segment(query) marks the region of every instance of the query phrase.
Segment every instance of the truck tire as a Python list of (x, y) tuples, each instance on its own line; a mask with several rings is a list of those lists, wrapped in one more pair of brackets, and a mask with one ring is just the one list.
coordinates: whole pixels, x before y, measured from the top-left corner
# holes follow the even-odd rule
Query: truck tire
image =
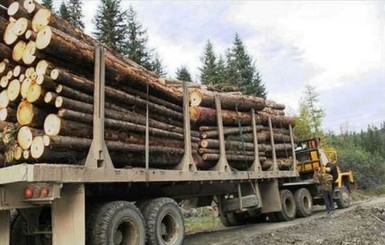
[(338, 208), (342, 209), (346, 208), (350, 206), (350, 193), (345, 185), (342, 185), (339, 191), (338, 195), (338, 199), (336, 201)]
[(295, 200), (293, 194), (290, 190), (284, 189), (280, 191), (280, 196), (282, 208), (282, 211), (276, 213), (277, 217), (279, 221), (289, 221), (295, 219), (296, 215), (296, 205)]
[(132, 203), (125, 201), (113, 201), (105, 204), (95, 209), (93, 214), (89, 218), (87, 230), (87, 244), (94, 245), (126, 244), (135, 244), (144, 245), (146, 240), (145, 227), (143, 217), (138, 208)]
[[(11, 213), (11, 231), (10, 233), (11, 237), (10, 241), (10, 245), (52, 245), (52, 237), (49, 235), (27, 235), (27, 221), (17, 210), (16, 212)], [(40, 228), (47, 229), (51, 229), (50, 218), (50, 209), (46, 209), (43, 211), (38, 213)]]
[(227, 215), (226, 214), (223, 214), (219, 215), (219, 218), (222, 224), (226, 227), (231, 227), (233, 226), (230, 222)]
[(307, 217), (311, 215), (313, 210), (312, 196), (308, 190), (309, 189), (303, 188), (299, 188), (301, 189), (296, 190), (294, 196), (296, 204), (296, 213), (297, 217)]
[(167, 198), (158, 198), (149, 201), (144, 207), (143, 213), (147, 229), (147, 243), (150, 245), (179, 245), (183, 243), (184, 237), (184, 222), (180, 207), (173, 199)]
[(229, 227), (240, 226), (245, 224), (248, 223), (248, 218), (246, 214), (242, 213), (239, 213), (231, 212), (219, 216), (220, 220), (224, 226)]

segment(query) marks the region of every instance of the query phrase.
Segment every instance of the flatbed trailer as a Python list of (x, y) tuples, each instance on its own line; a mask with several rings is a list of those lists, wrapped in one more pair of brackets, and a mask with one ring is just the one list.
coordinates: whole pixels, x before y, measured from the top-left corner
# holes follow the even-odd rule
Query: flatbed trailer
[[(39, 164), (22, 164), (0, 168), (0, 245), (9, 245), (13, 234), (13, 244), (34, 244), (75, 245), (94, 244), (97, 239), (102, 244), (182, 244), (184, 235), (184, 226), (179, 204), (183, 203), (185, 207), (193, 207), (210, 206), (214, 201), (218, 206), (222, 223), (229, 226), (242, 224), (246, 215), (252, 218), (267, 217), (276, 217), (280, 220), (290, 220), (296, 217), (311, 215), (312, 207), (312, 190), (316, 187), (316, 183), (301, 182), (296, 168), (295, 147), (292, 128), (289, 126), (292, 148), (293, 166), (288, 170), (280, 170), (277, 164), (274, 145), (274, 139), (271, 135), (273, 162), (271, 170), (263, 171), (259, 162), (255, 117), (255, 112), (251, 110), (255, 150), (255, 159), (249, 169), (242, 171), (232, 169), (227, 162), (222, 120), (220, 98), (216, 97), (216, 105), (220, 147), (220, 159), (211, 170), (197, 170), (192, 156), (191, 145), (188, 88), (185, 82), (183, 86), (184, 94), (183, 114), (184, 118), (184, 133), (185, 151), (183, 159), (175, 169), (151, 169), (147, 160), (145, 168), (114, 169), (104, 138), (104, 63), (103, 48), (97, 46), (95, 54), (95, 76), (93, 141), (88, 156), (83, 165)], [(271, 119), (268, 125), (272, 133)], [(148, 136), (146, 151), (148, 156)]]

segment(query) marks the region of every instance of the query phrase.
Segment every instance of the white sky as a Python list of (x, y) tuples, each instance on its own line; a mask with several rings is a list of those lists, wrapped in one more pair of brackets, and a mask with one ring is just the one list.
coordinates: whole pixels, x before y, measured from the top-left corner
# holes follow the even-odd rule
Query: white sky
[[(235, 32), (238, 32), (248, 48), (249, 53), (256, 59), (256, 63), (267, 89), (269, 98), (287, 105), (288, 111), (295, 112), (305, 84), (315, 85), (320, 95), (320, 105), (325, 110), (324, 129), (338, 132), (341, 125), (349, 125), (350, 130), (366, 129), (368, 124), (378, 125), (385, 120), (385, 1), (196, 1), (130, 1), (122, 0), (122, 7), (127, 8), (131, 3), (138, 15), (138, 19), (148, 31), (150, 46), (156, 49), (165, 64), (169, 76), (174, 76), (177, 67), (186, 64), (196, 81), (199, 77), (200, 57), (207, 39), (212, 41), (218, 54), (231, 47)], [(94, 29), (92, 22), (99, 0), (85, 0), (83, 8), (88, 34)], [(62, 0), (53, 0), (58, 8)]]

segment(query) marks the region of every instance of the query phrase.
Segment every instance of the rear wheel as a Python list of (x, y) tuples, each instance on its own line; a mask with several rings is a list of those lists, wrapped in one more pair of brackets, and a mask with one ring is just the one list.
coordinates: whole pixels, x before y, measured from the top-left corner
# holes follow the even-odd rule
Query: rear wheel
[(276, 213), (277, 217), (279, 221), (289, 221), (295, 219), (296, 213), (296, 205), (295, 200), (293, 194), (290, 190), (284, 189), (280, 191), (280, 196), (282, 208), (282, 211)]
[(184, 222), (182, 214), (178, 204), (172, 199), (168, 198), (159, 198), (148, 201), (144, 206), (143, 213), (147, 227), (148, 244), (153, 245), (178, 245), (183, 243), (184, 237)]
[(338, 195), (338, 199), (336, 201), (338, 208), (342, 209), (346, 208), (350, 206), (350, 193), (345, 185), (342, 185), (340, 189), (339, 190)]
[(145, 244), (145, 226), (143, 218), (138, 208), (132, 203), (124, 201), (116, 201), (114, 202), (107, 203), (95, 209), (95, 213), (90, 217), (88, 231), (87, 244), (96, 245), (141, 245)]
[(301, 188), (297, 190), (294, 195), (296, 206), (296, 211), (297, 217), (307, 217), (311, 215), (313, 210), (312, 197), (309, 191), (305, 188)]

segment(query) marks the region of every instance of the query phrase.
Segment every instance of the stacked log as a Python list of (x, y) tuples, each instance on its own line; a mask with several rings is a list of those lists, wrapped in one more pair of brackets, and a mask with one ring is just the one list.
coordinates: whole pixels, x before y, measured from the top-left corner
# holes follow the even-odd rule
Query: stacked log
[[(0, 7), (0, 81), (0, 129), (2, 141), (0, 145), (0, 167), (21, 163), (40, 163), (83, 164), (89, 150), (93, 138), (94, 88), (94, 52), (96, 41), (32, 0), (5, 0), (0, 3), (5, 9)], [(181, 160), (184, 153), (183, 93), (179, 82), (171, 83), (111, 50), (105, 49), (105, 66), (106, 82), (105, 91), (105, 139), (115, 168), (140, 167), (145, 166), (145, 132), (149, 132), (150, 167), (166, 169), (175, 167)], [(219, 159), (219, 132), (217, 126), (216, 96), (220, 97), (221, 102), (227, 160), (233, 168), (245, 170), (253, 163), (255, 155), (251, 110), (255, 110), (258, 145), (258, 153), (263, 169), (268, 170), (272, 166), (273, 140), (280, 168), (286, 168), (290, 165), (291, 151), (289, 125), (294, 126), (294, 119), (284, 115), (284, 105), (256, 97), (243, 95), (239, 92), (220, 92), (195, 84), (189, 90), (190, 101), (191, 137), (192, 153), (198, 168), (203, 170), (213, 168)], [(270, 119), (274, 129), (268, 128)]]
[[(1, 2), (0, 29), (1, 40), (0, 45), (0, 128), (2, 139), (0, 146), (0, 161), (3, 166), (25, 162), (30, 163), (48, 163), (81, 164), (87, 156), (93, 138), (94, 86), (93, 78), (94, 70), (94, 50), (97, 42), (34, 1), (28, 0), (7, 1)], [(146, 124), (148, 120), (150, 167), (165, 168), (175, 167), (180, 161), (184, 153), (184, 138), (182, 100), (182, 92), (170, 86), (165, 86), (161, 79), (142, 67), (112, 51), (107, 49), (105, 53), (106, 72), (105, 135), (106, 142), (115, 167), (121, 168), (130, 167), (143, 167), (145, 162), (145, 142)], [(197, 154), (199, 139), (199, 132), (192, 132), (192, 142), (193, 152)], [(147, 107), (149, 117), (147, 121)]]
[[(273, 148), (275, 152), (277, 164), (280, 169), (289, 169), (292, 165), (292, 150), (291, 139), (289, 126), (295, 127), (295, 119), (284, 115), (285, 106), (270, 100), (266, 100), (257, 97), (247, 96), (232, 92), (230, 93), (215, 93), (207, 90), (206, 86), (200, 86), (190, 90), (190, 116), (195, 125), (199, 128), (200, 136), (200, 140), (198, 153), (204, 161), (198, 166), (202, 169), (209, 169), (216, 165), (220, 157), (220, 143), (219, 139), (220, 133), (217, 127), (217, 109), (215, 105), (215, 96), (218, 96), (221, 102), (222, 122), (224, 127), (223, 132), (225, 143), (225, 148), (226, 158), (230, 166), (239, 170), (246, 170), (254, 163), (255, 157), (255, 146), (253, 130), (251, 109), (255, 110), (255, 128), (257, 132), (256, 137), (258, 144), (258, 156), (263, 170), (268, 170), (272, 168), (273, 164)], [(271, 120), (272, 128), (268, 127)], [(295, 137), (293, 141), (298, 141)]]

